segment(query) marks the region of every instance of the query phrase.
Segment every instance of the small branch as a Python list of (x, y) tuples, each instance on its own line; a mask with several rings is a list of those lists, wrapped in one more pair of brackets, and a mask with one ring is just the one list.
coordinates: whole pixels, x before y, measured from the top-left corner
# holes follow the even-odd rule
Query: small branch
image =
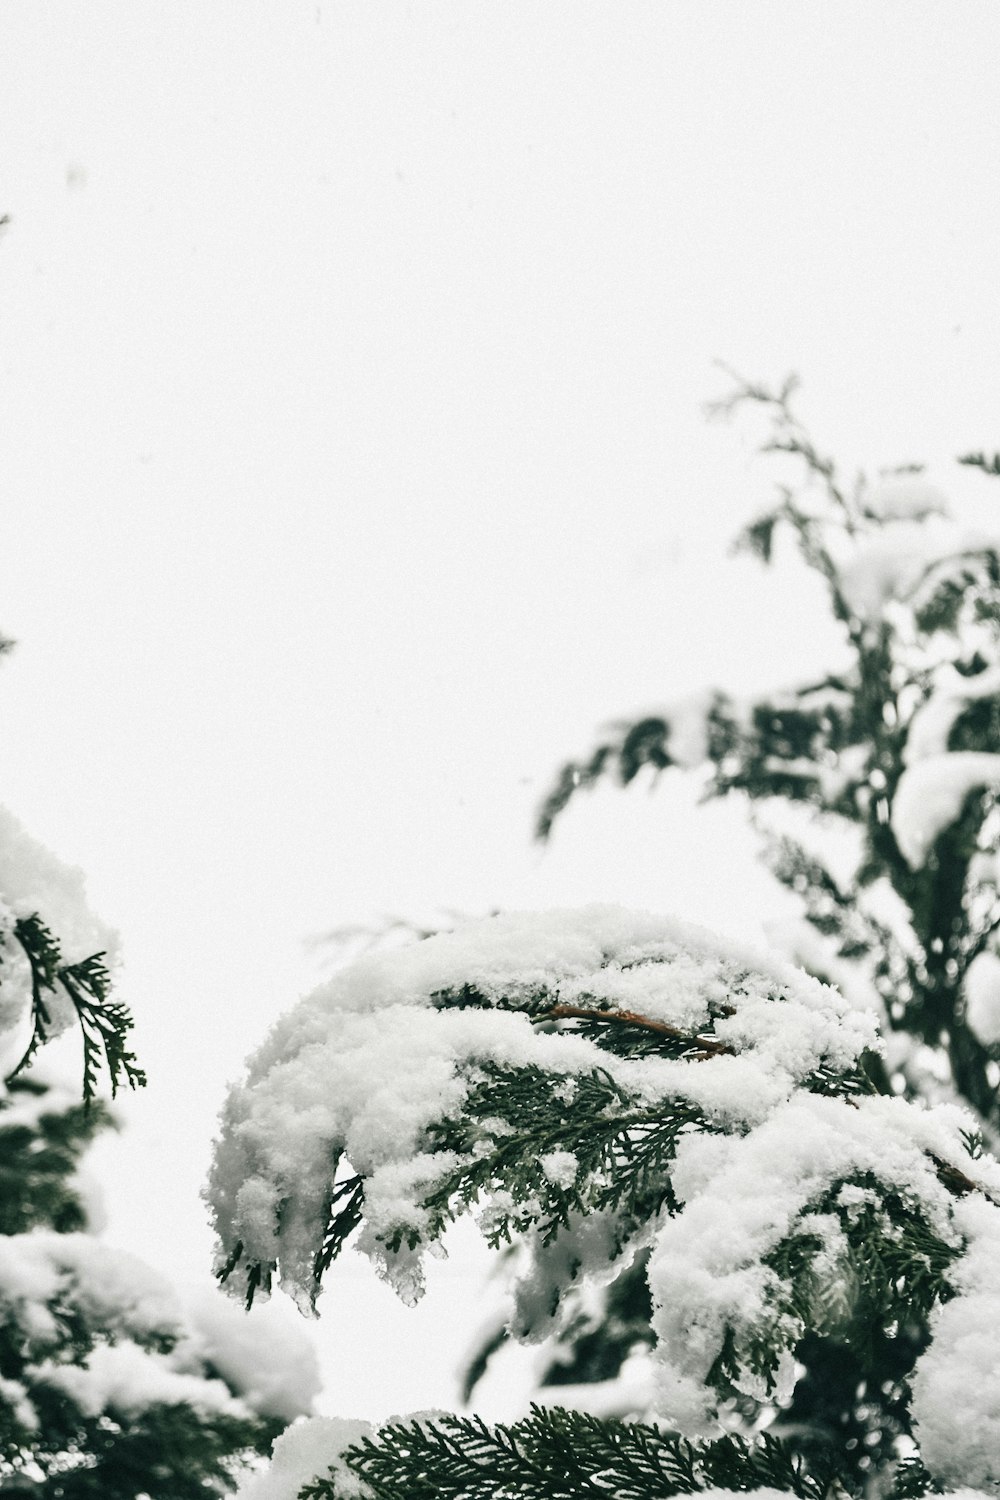
[(939, 1180), (945, 1188), (955, 1196), (963, 1197), (972, 1192), (979, 1192), (993, 1204), (1000, 1207), (1000, 1201), (984, 1188), (972, 1180), (958, 1168), (940, 1158), (932, 1152), (926, 1152), (928, 1157), (934, 1165)]
[(538, 1019), (578, 1019), (615, 1022), (639, 1026), (696, 1048), (692, 1055), (699, 1060), (704, 1060), (716, 1055), (736, 1055), (735, 1049), (721, 1042), (708, 1038), (692, 1038), (667, 1023), (659, 1022), (630, 1011), (604, 1011), (560, 1003), (546, 1012)]

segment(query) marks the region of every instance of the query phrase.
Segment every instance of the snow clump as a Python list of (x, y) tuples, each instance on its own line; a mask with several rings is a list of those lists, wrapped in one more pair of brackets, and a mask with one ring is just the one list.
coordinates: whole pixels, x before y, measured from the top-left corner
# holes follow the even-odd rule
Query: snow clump
[[(226, 1102), (208, 1189), (220, 1243), (220, 1266), (239, 1244), (245, 1263), (277, 1266), (281, 1283), (306, 1311), (313, 1307), (318, 1288), (315, 1268), (328, 1222), (337, 1166), (343, 1160), (364, 1180), (366, 1225), (358, 1246), (408, 1301), (421, 1295), (427, 1193), (457, 1165), (448, 1153), (426, 1150), (429, 1126), (461, 1115), (472, 1082), (483, 1064), (541, 1069), (557, 1087), (598, 1070), (647, 1107), (662, 1099), (685, 1098), (724, 1129), (759, 1123), (816, 1069), (850, 1070), (875, 1039), (873, 1018), (850, 1010), (837, 993), (784, 962), (667, 918), (596, 905), (576, 911), (510, 914), (490, 918), (397, 951), (369, 955), (318, 989), (278, 1022)], [(708, 1067), (656, 1055), (620, 1057), (582, 1034), (532, 1024), (531, 1009), (542, 1019), (553, 1010), (641, 1014), (649, 1025), (693, 1036), (711, 1027), (717, 1051)]]

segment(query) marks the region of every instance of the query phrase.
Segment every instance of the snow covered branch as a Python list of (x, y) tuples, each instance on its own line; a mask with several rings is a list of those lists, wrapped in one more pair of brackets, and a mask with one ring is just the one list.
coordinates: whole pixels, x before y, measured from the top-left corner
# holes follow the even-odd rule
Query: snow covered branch
[[(360, 1225), (357, 1246), (407, 1302), (422, 1293), (421, 1261), (456, 1215), (472, 1211), (491, 1244), (523, 1237), (529, 1260), (515, 1291), (512, 1332), (533, 1341), (557, 1326), (566, 1292), (585, 1280), (606, 1280), (648, 1248), (656, 1376), (650, 1416), (695, 1445), (717, 1442), (733, 1411), (787, 1406), (798, 1377), (797, 1350), (807, 1334), (846, 1342), (863, 1361), (873, 1338), (928, 1320), (936, 1335), (915, 1366), (913, 1420), (929, 1467), (947, 1483), (984, 1486), (1000, 1479), (1000, 1414), (973, 1446), (946, 1400), (963, 1328), (992, 1305), (991, 1245), (1000, 1247), (1000, 1166), (980, 1149), (972, 1116), (948, 1105), (932, 1110), (872, 1092), (862, 1061), (878, 1044), (871, 1015), (851, 1010), (834, 990), (776, 960), (663, 918), (596, 906), (576, 912), (503, 915), (355, 964), (282, 1018), (227, 1101), (209, 1189), (220, 1240), (219, 1266), (245, 1297), (277, 1277), (304, 1310), (312, 1311), (330, 1255)], [(385, 1438), (380, 1457), (348, 1458), (352, 1484), (384, 1470)], [(976, 1376), (992, 1388), (996, 1378), (985, 1349)], [(522, 1473), (511, 1493), (537, 1493)]]

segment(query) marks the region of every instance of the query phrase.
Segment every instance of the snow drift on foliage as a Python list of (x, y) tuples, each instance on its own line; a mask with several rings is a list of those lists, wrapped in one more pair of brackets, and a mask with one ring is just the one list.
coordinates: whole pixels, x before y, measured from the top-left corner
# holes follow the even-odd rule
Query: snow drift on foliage
[[(604, 906), (566, 912), (511, 914), (488, 919), (392, 953), (373, 955), (333, 978), (282, 1019), (250, 1063), (247, 1082), (233, 1089), (225, 1106), (208, 1192), (225, 1258), (238, 1243), (248, 1261), (278, 1264), (282, 1285), (307, 1309), (317, 1292), (314, 1268), (328, 1220), (333, 1170), (342, 1154), (365, 1180), (365, 1227), (358, 1245), (408, 1301), (421, 1295), (421, 1245), (390, 1250), (386, 1243), (401, 1226), (420, 1242), (428, 1223), (422, 1205), (429, 1188), (456, 1163), (424, 1149), (426, 1129), (435, 1121), (460, 1114), (476, 1064), (488, 1060), (515, 1067), (535, 1066), (565, 1079), (602, 1069), (642, 1101), (681, 1095), (721, 1123), (757, 1123), (822, 1061), (848, 1068), (874, 1039), (871, 1018), (850, 1013), (836, 993), (788, 965), (669, 919)], [(538, 1029), (516, 1006), (541, 994), (560, 1006), (579, 1004), (632, 1012), (691, 1034), (708, 1025), (711, 1004), (736, 997), (734, 1012), (715, 1021), (714, 1033), (728, 1050), (703, 1069), (660, 1057), (618, 1058), (583, 1036)], [(441, 1008), (436, 998), (470, 989), (491, 1002), (490, 1007)]]
[(948, 749), (950, 735), (955, 723), (970, 704), (979, 700), (1000, 697), (1000, 666), (994, 665), (976, 673), (968, 674), (958, 672), (950, 662), (945, 662), (935, 672), (930, 693), (913, 715), (908, 728), (903, 758), (907, 766)]
[(978, 791), (1000, 785), (1000, 754), (970, 751), (952, 751), (919, 760), (905, 770), (898, 783), (891, 811), (891, 828), (901, 851), (911, 868), (915, 869), (924, 864), (935, 842), (959, 817), (968, 797)]
[(1000, 533), (965, 529), (949, 518), (947, 504), (938, 491), (924, 483), (902, 482), (873, 492), (868, 501), (868, 509), (880, 517), (876, 529), (855, 536), (841, 544), (841, 555), (837, 558), (839, 588), (851, 612), (862, 621), (876, 620), (889, 605), (899, 601), (917, 610), (934, 594), (945, 576), (966, 560), (998, 549)]
[[(0, 1236), (0, 1322), (14, 1330), (28, 1359), (24, 1377), (26, 1384), (60, 1389), (89, 1417), (106, 1410), (126, 1419), (156, 1403), (180, 1403), (206, 1413), (222, 1412), (247, 1419), (254, 1412), (290, 1419), (308, 1409), (318, 1386), (314, 1357), (299, 1331), (291, 1328), (274, 1345), (259, 1324), (241, 1318), (236, 1309), (214, 1294), (223, 1309), (204, 1309), (196, 1321), (189, 1321), (174, 1291), (161, 1276), (132, 1255), (109, 1247), (90, 1235), (36, 1230), (26, 1234)], [(95, 1342), (82, 1356), (65, 1337), (66, 1317), (74, 1318)], [(29, 1411), (26, 1390), (21, 1397), (22, 1419)], [(208, 1366), (230, 1381), (206, 1377)]]
[(367, 1495), (369, 1489), (340, 1460), (341, 1453), (373, 1432), (372, 1426), (362, 1421), (316, 1417), (300, 1422), (286, 1430), (274, 1443), (271, 1465), (266, 1472), (247, 1476), (240, 1485), (233, 1500), (296, 1500), (302, 1487), (316, 1476), (326, 1476), (331, 1469), (336, 1477), (338, 1495), (346, 1500)]
[[(61, 1389), (87, 1416), (110, 1410), (126, 1418), (157, 1402), (182, 1402), (203, 1411), (250, 1415), (219, 1380), (205, 1379), (202, 1366), (188, 1337), (181, 1309), (167, 1282), (132, 1255), (111, 1249), (91, 1236), (37, 1230), (27, 1234), (0, 1236), (0, 1318), (8, 1329), (16, 1329), (27, 1360), (24, 1383)], [(76, 1321), (96, 1343), (81, 1355), (64, 1336), (67, 1317)]]
[(258, 1414), (290, 1421), (310, 1409), (322, 1386), (316, 1352), (286, 1303), (255, 1306), (249, 1313), (213, 1288), (190, 1300), (190, 1319), (198, 1352)]
[(936, 1310), (932, 1323), (932, 1343), (918, 1362), (911, 1381), (913, 1417), (924, 1463), (941, 1483), (967, 1485), (995, 1492), (1000, 1480), (1000, 1344), (996, 1335), (1000, 1324), (1000, 1207), (976, 1195), (955, 1208), (955, 1221), (970, 1245), (952, 1277), (959, 1295)]
[[(951, 1223), (952, 1197), (938, 1179), (935, 1161), (959, 1159), (963, 1153), (961, 1131), (972, 1123), (962, 1111), (941, 1109), (932, 1115), (882, 1096), (850, 1101), (802, 1094), (775, 1110), (770, 1119), (746, 1136), (691, 1136), (681, 1143), (673, 1174), (674, 1189), (684, 1208), (658, 1232), (649, 1271), (663, 1366), (656, 1409), (688, 1436), (708, 1435), (715, 1430), (718, 1414), (707, 1376), (729, 1337), (737, 1351), (761, 1338), (784, 1349), (773, 1386), (751, 1376), (736, 1379), (737, 1388), (760, 1399), (788, 1400), (795, 1380), (795, 1348), (808, 1327), (799, 1312), (784, 1307), (782, 1281), (766, 1260), (796, 1230), (820, 1236), (824, 1244), (823, 1312), (817, 1308), (816, 1325), (831, 1315), (831, 1299), (843, 1296), (842, 1317), (850, 1317), (852, 1274), (839, 1218), (813, 1207), (835, 1183), (876, 1178), (919, 1206), (940, 1238), (957, 1246), (961, 1238)], [(1000, 1186), (1000, 1171), (993, 1170), (993, 1186)]]

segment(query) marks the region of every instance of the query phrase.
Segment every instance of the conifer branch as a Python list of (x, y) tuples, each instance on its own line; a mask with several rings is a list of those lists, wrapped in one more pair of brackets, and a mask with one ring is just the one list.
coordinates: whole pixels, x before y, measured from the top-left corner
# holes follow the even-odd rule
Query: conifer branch
[[(586, 1413), (536, 1406), (520, 1422), (492, 1426), (475, 1417), (444, 1415), (428, 1421), (392, 1423), (342, 1454), (344, 1463), (362, 1480), (373, 1500), (513, 1500), (655, 1500), (717, 1488), (747, 1490), (773, 1486), (805, 1500), (822, 1500), (830, 1481), (829, 1466), (819, 1462), (810, 1473), (790, 1448), (768, 1434), (745, 1440), (730, 1436), (697, 1445), (648, 1424), (602, 1421)], [(300, 1491), (300, 1500), (339, 1500), (334, 1474), (314, 1480)]]
[[(544, 1243), (550, 1243), (575, 1215), (616, 1209), (635, 1219), (649, 1219), (664, 1206), (676, 1207), (668, 1171), (681, 1136), (691, 1128), (712, 1129), (698, 1108), (682, 1098), (654, 1108), (639, 1106), (606, 1072), (573, 1077), (574, 1092), (553, 1110), (553, 1089), (566, 1082), (533, 1066), (515, 1069), (484, 1063), (482, 1080), (470, 1088), (461, 1116), (435, 1122), (427, 1132), (432, 1151), (454, 1152), (460, 1160), (422, 1200), (436, 1232), (486, 1191), (502, 1193), (507, 1207), (493, 1212), (484, 1233), (493, 1247), (534, 1224)], [(577, 1162), (572, 1183), (551, 1180), (546, 1171), (546, 1159), (554, 1153), (570, 1153)], [(392, 1251), (406, 1239), (413, 1246), (419, 1241), (401, 1228), (388, 1245)]]
[(990, 457), (981, 452), (971, 453), (959, 457), (958, 462), (963, 465), (978, 468), (984, 473), (991, 476), (1000, 476), (1000, 453), (995, 453)]
[(110, 977), (100, 952), (69, 966), (62, 964), (59, 944), (37, 914), (16, 921), (12, 930), (27, 959), (31, 977), (31, 1035), (25, 1052), (8, 1076), (8, 1083), (26, 1067), (50, 1035), (51, 1015), (46, 998), (60, 987), (73, 1005), (79, 1021), (83, 1045), (83, 1102), (88, 1107), (95, 1097), (97, 1079), (102, 1063), (106, 1066), (113, 1098), (124, 1081), (131, 1089), (146, 1085), (146, 1075), (125, 1043), (134, 1022), (129, 1008), (110, 999)]
[(343, 1248), (347, 1240), (362, 1221), (365, 1197), (365, 1184), (363, 1176), (355, 1174), (335, 1184), (330, 1195), (327, 1226), (320, 1249), (316, 1253), (313, 1272), (317, 1290), (323, 1276)]

